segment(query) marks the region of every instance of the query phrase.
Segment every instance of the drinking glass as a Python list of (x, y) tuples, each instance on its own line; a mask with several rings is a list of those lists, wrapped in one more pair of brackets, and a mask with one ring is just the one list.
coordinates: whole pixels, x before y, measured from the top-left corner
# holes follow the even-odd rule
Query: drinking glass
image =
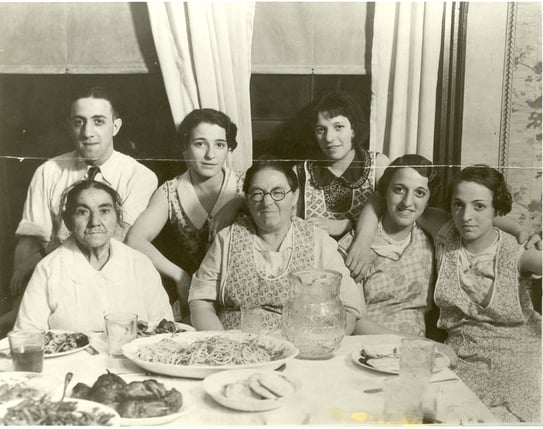
[(123, 355), (122, 348), (123, 345), (128, 343), (136, 338), (137, 332), (137, 314), (131, 313), (110, 313), (104, 316), (105, 322), (105, 328), (108, 345), (108, 350), (110, 355), (115, 356)]
[(423, 382), (419, 380), (414, 380), (410, 377), (406, 378), (401, 376), (388, 378), (383, 381), (384, 413), (383, 414), (384, 422), (388, 424), (421, 424), (423, 419), (423, 393), (424, 389)]
[(241, 315), (240, 328), (242, 332), (251, 333), (258, 335), (260, 333), (262, 325), (262, 310), (258, 307), (241, 307)]
[(434, 346), (433, 342), (420, 338), (404, 338), (401, 343), (400, 356), (400, 375), (406, 377), (410, 377), (422, 380), (427, 384), (429, 383), (432, 373), (434, 350)]
[(45, 331), (37, 329), (23, 329), (11, 331), (8, 334), (11, 355), (15, 371), (21, 371), (42, 372), (43, 368), (44, 347)]

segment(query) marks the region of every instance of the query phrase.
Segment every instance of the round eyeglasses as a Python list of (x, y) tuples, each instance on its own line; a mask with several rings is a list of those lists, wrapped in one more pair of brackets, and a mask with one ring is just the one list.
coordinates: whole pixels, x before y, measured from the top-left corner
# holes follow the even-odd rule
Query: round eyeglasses
[(284, 199), (288, 193), (293, 190), (286, 191), (278, 186), (277, 188), (273, 188), (270, 192), (265, 192), (259, 189), (255, 190), (248, 194), (249, 199), (254, 202), (259, 202), (263, 201), (263, 200), (266, 195), (270, 195), (274, 201), (280, 201)]

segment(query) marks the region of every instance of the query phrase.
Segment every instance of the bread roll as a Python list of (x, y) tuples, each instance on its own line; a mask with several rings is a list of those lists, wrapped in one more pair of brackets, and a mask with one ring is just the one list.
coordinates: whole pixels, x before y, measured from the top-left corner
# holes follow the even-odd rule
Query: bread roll
[(286, 396), (290, 394), (294, 391), (294, 387), (291, 382), (282, 375), (276, 372), (271, 372), (269, 373), (264, 373), (260, 375), (259, 381), (262, 386), (268, 390), (277, 397), (282, 397)]

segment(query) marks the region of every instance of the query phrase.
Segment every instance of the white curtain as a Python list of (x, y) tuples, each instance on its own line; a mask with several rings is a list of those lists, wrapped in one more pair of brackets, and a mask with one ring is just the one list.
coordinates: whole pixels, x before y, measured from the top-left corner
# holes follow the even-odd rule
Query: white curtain
[(417, 153), (432, 160), (433, 152), (436, 94), (441, 41), (443, 12), (447, 4), (443, 2), (376, 2), (372, 56), (372, 94), (370, 144), (372, 149), (386, 154), (392, 160), (406, 153)]
[(238, 146), (228, 161), (231, 167), (238, 170), (246, 170), (252, 164), (252, 138), (250, 102), (251, 48), (255, 3), (250, 2), (155, 2), (149, 1), (148, 6), (151, 26), (156, 48), (173, 117), (177, 126), (187, 114), (195, 108), (212, 108), (225, 112), (238, 126)]

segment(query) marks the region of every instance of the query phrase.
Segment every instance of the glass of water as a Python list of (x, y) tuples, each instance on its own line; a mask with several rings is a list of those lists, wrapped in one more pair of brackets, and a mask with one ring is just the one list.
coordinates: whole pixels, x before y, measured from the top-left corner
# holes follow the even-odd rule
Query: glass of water
[(262, 326), (262, 310), (258, 307), (241, 307), (241, 317), (240, 328), (242, 332), (248, 333), (252, 333), (258, 335), (260, 334)]
[(123, 356), (122, 346), (134, 340), (137, 334), (137, 314), (133, 313), (110, 313), (104, 316), (105, 322), (105, 329), (108, 345), (109, 354), (113, 356)]

